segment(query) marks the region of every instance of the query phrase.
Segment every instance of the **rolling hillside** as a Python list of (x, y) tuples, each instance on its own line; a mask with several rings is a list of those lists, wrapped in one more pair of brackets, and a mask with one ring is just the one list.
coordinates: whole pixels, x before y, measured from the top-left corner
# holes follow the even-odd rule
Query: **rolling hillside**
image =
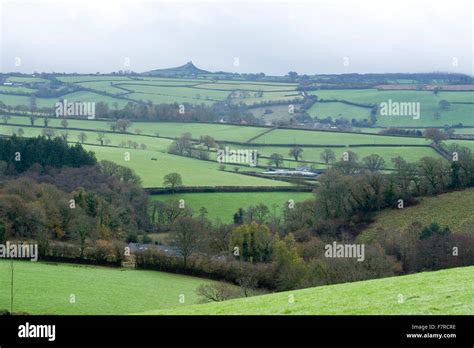
[(193, 315), (331, 315), (338, 314), (369, 315), (422, 314), (426, 315), (433, 314), (472, 314), (474, 310), (474, 266), (395, 277), (333, 285), (232, 300), (223, 302), (194, 305), (181, 308), (166, 309), (159, 311), (151, 311), (138, 314)]
[(460, 191), (453, 192), (431, 197), (423, 197), (418, 205), (401, 209), (386, 209), (376, 214), (375, 221), (358, 237), (362, 241), (366, 241), (372, 237), (379, 227), (389, 230), (400, 230), (405, 228), (415, 221), (421, 222), (425, 226), (435, 222), (442, 226), (449, 226), (452, 232), (465, 231), (472, 231), (472, 227), (474, 223), (474, 217), (472, 214), (472, 208), (474, 205), (474, 189), (468, 189)]

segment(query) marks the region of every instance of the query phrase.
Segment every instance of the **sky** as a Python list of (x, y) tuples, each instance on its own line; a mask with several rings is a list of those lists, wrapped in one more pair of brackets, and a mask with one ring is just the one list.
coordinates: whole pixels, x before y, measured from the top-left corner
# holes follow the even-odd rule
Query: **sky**
[(207, 70), (252, 73), (264, 72), (268, 75), (283, 75), (293, 71), (304, 74), (408, 72), (460, 72), (474, 75), (474, 0), (385, 0), (241, 1), (219, 0), (212, 1), (74, 0), (0, 0), (0, 72), (29, 72), (104, 73), (121, 70), (143, 71), (178, 66), (192, 60), (197, 67)]

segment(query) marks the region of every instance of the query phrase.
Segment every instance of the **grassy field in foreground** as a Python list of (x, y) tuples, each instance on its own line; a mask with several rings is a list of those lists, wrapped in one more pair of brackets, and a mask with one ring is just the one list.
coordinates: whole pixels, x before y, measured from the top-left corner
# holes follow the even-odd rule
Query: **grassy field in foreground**
[[(270, 213), (275, 212), (280, 217), (283, 212), (283, 205), (291, 199), (297, 202), (309, 199), (314, 198), (313, 194), (309, 192), (233, 192), (231, 193), (223, 192), (217, 193), (192, 193), (178, 194), (156, 195), (152, 196), (152, 200), (158, 200), (162, 201), (183, 199), (187, 207), (192, 208), (195, 214), (199, 215), (199, 209), (204, 206), (208, 212), (207, 218), (216, 222), (219, 218), (223, 223), (228, 223), (232, 222), (233, 214), (240, 208), (246, 208), (252, 205), (263, 203), (270, 209)], [(278, 206), (273, 208), (274, 203)]]
[[(154, 271), (145, 271), (129, 269), (116, 269), (103, 267), (23, 261), (14, 261), (14, 312), (20, 311), (35, 314), (73, 314), (96, 315), (128, 314), (142, 311), (163, 309), (169, 307), (183, 306), (197, 303), (199, 299), (195, 291), (199, 285), (212, 282), (207, 280), (198, 278)], [(10, 309), (10, 262), (2, 260), (0, 264), (0, 309)], [(75, 297), (75, 303), (68, 302), (72, 293)], [(184, 304), (179, 302), (180, 294), (184, 295)]]
[[(351, 315), (389, 315), (402, 314), (411, 315), (420, 314), (431, 315), (435, 314), (440, 315), (469, 314), (474, 313), (474, 288), (472, 280), (474, 276), (474, 266), (472, 267), (457, 268), (433, 272), (426, 272), (417, 274), (319, 287), (232, 300), (223, 302), (196, 305), (180, 308), (172, 308), (159, 311), (149, 311), (141, 314), (205, 315), (275, 315), (279, 314), (298, 315), (334, 315), (338, 314)], [(293, 304), (289, 299), (294, 298)]]
[(474, 205), (474, 189), (466, 189), (466, 190), (438, 195), (433, 197), (425, 197), (421, 198), (421, 203), (415, 206), (402, 209), (386, 209), (380, 212), (375, 215), (375, 222), (370, 225), (362, 234), (359, 238), (370, 238), (376, 231), (379, 227), (389, 230), (400, 230), (406, 228), (413, 222), (417, 221), (427, 226), (435, 221), (442, 226), (449, 226), (452, 232), (465, 231), (471, 230), (474, 223), (474, 216), (471, 209)]

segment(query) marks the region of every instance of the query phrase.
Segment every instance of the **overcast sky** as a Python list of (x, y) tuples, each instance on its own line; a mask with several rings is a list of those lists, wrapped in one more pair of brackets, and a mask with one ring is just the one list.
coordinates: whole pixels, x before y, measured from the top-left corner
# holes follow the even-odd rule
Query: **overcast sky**
[(292, 70), (302, 74), (358, 72), (418, 72), (441, 71), (474, 73), (473, 15), (473, 0), (400, 0), (256, 1), (145, 1), (137, 0), (123, 1), (93, 0), (37, 1), (1, 0), (0, 67), (1, 72), (73, 72), (84, 73), (107, 72), (128, 69), (138, 72), (181, 65), (191, 60), (200, 68), (212, 71), (261, 72), (271, 75), (282, 75)]

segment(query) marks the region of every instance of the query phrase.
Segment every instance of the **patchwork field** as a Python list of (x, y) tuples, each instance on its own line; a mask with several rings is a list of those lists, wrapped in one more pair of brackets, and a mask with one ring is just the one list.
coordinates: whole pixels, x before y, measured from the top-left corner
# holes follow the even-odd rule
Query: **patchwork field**
[[(163, 187), (163, 178), (167, 173), (176, 172), (182, 175), (183, 186), (289, 186), (286, 182), (260, 178), (219, 170), (219, 164), (216, 162), (202, 161), (195, 159), (146, 150), (127, 149), (85, 145), (86, 149), (94, 152), (99, 160), (109, 160), (125, 166), (132, 168), (142, 179), (144, 187)], [(130, 161), (125, 160), (125, 152), (130, 152)], [(151, 158), (156, 158), (156, 160), (151, 160)]]
[[(439, 92), (437, 96), (433, 92), (427, 91), (383, 91), (375, 89), (362, 89), (358, 90), (320, 90), (309, 93), (318, 96), (319, 99), (332, 100), (343, 100), (356, 103), (375, 105), (386, 102), (390, 99), (394, 102), (420, 102), (420, 118), (418, 119), (408, 116), (384, 116), (378, 115), (377, 126), (387, 126), (399, 127), (403, 126), (420, 127), (452, 125), (461, 123), (465, 125), (474, 125), (474, 92)], [(448, 110), (440, 110), (438, 103), (442, 100), (446, 100), (451, 103), (456, 102), (472, 103), (470, 104), (452, 104)], [(438, 120), (434, 118), (435, 112), (439, 112), (441, 116)]]
[[(199, 285), (213, 283), (213, 281), (193, 277), (154, 271), (147, 271), (121, 268), (117, 269), (102, 267), (23, 261), (16, 260), (14, 264), (14, 311), (34, 314), (71, 315), (124, 315), (153, 309), (157, 310), (166, 308), (194, 304), (199, 301), (196, 290)], [(2, 282), (0, 289), (0, 309), (10, 309), (10, 296), (11, 262), (2, 260), (0, 264), (0, 278)], [(184, 295), (184, 303), (179, 303), (180, 295)], [(75, 297), (75, 303), (70, 303), (71, 294)]]
[(314, 198), (313, 194), (309, 192), (239, 192), (227, 193), (222, 192), (218, 193), (195, 193), (156, 195), (152, 196), (152, 200), (158, 200), (163, 201), (183, 199), (187, 207), (191, 207), (197, 216), (201, 207), (205, 207), (208, 212), (207, 217), (214, 222), (219, 220), (224, 223), (232, 223), (233, 214), (240, 208), (247, 208), (252, 205), (256, 205), (261, 203), (266, 205), (270, 210), (270, 214), (274, 214), (281, 217), (283, 213), (283, 207), (290, 199), (298, 202)]
[[(351, 151), (357, 154), (359, 162), (365, 157), (374, 154), (381, 156), (385, 161), (385, 168), (392, 169), (393, 165), (391, 159), (400, 156), (409, 162), (415, 162), (424, 157), (429, 157), (442, 158), (436, 151), (429, 147), (412, 147), (408, 146), (386, 147), (368, 146), (370, 147), (358, 147), (330, 148), (335, 154), (337, 160), (341, 159), (344, 152)], [(284, 167), (297, 167), (305, 164), (302, 162), (295, 162), (293, 157), (289, 155), (291, 147), (278, 147), (266, 146), (264, 147), (255, 147), (259, 155), (268, 157), (274, 153), (280, 154), (285, 158)], [(322, 148), (314, 148), (304, 147), (301, 160), (321, 163), (313, 166), (317, 169), (326, 167), (321, 158), (321, 153), (326, 149)], [(269, 160), (261, 158), (258, 163), (263, 166)], [(285, 160), (290, 159), (291, 161)]]
[[(198, 139), (204, 135), (211, 135), (221, 142), (232, 141), (245, 143), (251, 139), (257, 137), (253, 142), (261, 144), (270, 144), (269, 146), (254, 146), (250, 143), (240, 145), (236, 144), (226, 144), (231, 149), (245, 149), (256, 150), (260, 156), (268, 157), (274, 153), (281, 154), (285, 160), (283, 166), (292, 168), (308, 164), (304, 162), (296, 162), (289, 153), (292, 148), (289, 144), (296, 142), (303, 144), (334, 145), (347, 145), (343, 147), (334, 147), (330, 149), (336, 153), (336, 158), (341, 158), (344, 151), (353, 151), (359, 156), (359, 160), (368, 155), (375, 154), (384, 157), (386, 169), (393, 168), (391, 159), (400, 155), (409, 162), (414, 162), (426, 156), (441, 158), (438, 153), (428, 146), (429, 142), (422, 138), (416, 138), (385, 136), (373, 136), (366, 134), (279, 129), (268, 132), (270, 128), (219, 124), (156, 122), (133, 122), (127, 134), (110, 132), (110, 122), (106, 121), (68, 119), (68, 128), (61, 127), (61, 118), (49, 118), (49, 127), (57, 127), (54, 131), (55, 136), (67, 133), (69, 142), (78, 142), (80, 133), (86, 133), (85, 144), (100, 145), (99, 132), (106, 131), (107, 145), (123, 148), (108, 150), (98, 147), (94, 147), (94, 151), (118, 151), (122, 154), (130, 147), (129, 142), (136, 142), (140, 148), (151, 152), (156, 151), (168, 156), (167, 151), (173, 140), (166, 138), (175, 138), (186, 132), (190, 132), (193, 138)], [(29, 137), (41, 135), (45, 124), (41, 118), (35, 122), (36, 127), (30, 127), (30, 118), (22, 116), (12, 116), (5, 125), (0, 124), (0, 134), (9, 135), (17, 133), (21, 127), (24, 135)], [(326, 168), (320, 156), (325, 147), (304, 147), (300, 160), (311, 162), (314, 168), (321, 169)], [(150, 178), (150, 169), (133, 162), (125, 164), (137, 168), (137, 172), (147, 173), (145, 177)], [(446, 144), (456, 143), (474, 149), (474, 142), (466, 140), (446, 141)], [(383, 146), (347, 146), (355, 144), (385, 144), (400, 145), (391, 147)], [(258, 164), (265, 167), (268, 163), (268, 159), (261, 157)], [(147, 184), (156, 183), (151, 186), (162, 186), (155, 179), (151, 181), (146, 179)], [(195, 159), (181, 157), (180, 160), (203, 163)], [(288, 144), (287, 146), (271, 146), (270, 143)], [(212, 152), (210, 156), (210, 160), (216, 160), (216, 153)], [(216, 163), (205, 162), (204, 165), (213, 165), (218, 167)], [(232, 164), (227, 164), (228, 169), (232, 171)], [(208, 186), (213, 186), (213, 181), (209, 180)], [(169, 158), (176, 162), (176, 155)], [(424, 145), (427, 147), (418, 147), (409, 145)], [(244, 165), (241, 170), (249, 170)], [(262, 136), (256, 137), (262, 133), (267, 133)]]
[[(54, 108), (55, 104), (61, 99), (65, 99), (69, 102), (96, 102), (102, 101), (109, 104), (111, 106), (115, 103), (117, 103), (119, 108), (123, 108), (129, 101), (121, 99), (106, 96), (91, 92), (83, 91), (79, 91), (65, 95), (60, 98), (36, 98), (36, 103), (38, 107), (47, 107)], [(0, 93), (0, 101), (7, 105), (14, 106), (23, 105), (30, 106), (30, 97), (26, 96), (3, 94)]]
[[(441, 315), (471, 315), (474, 311), (474, 292), (472, 280), (474, 276), (474, 266), (445, 270), (357, 282), (318, 287), (213, 303), (171, 308), (158, 311), (148, 311), (140, 314), (163, 315)], [(293, 304), (289, 299), (294, 299)], [(403, 301), (398, 300), (403, 297)]]
[[(128, 132), (134, 132), (135, 129), (140, 129), (142, 134), (173, 138), (178, 137), (184, 133), (189, 132), (193, 138), (198, 139), (202, 136), (206, 135), (210, 135), (217, 140), (228, 141), (244, 142), (268, 130), (268, 128), (248, 126), (241, 126), (222, 124), (192, 123), (164, 122), (133, 122)], [(110, 121), (67, 119), (69, 128), (77, 128), (95, 131), (110, 131)], [(8, 120), (8, 124), (15, 124), (30, 125), (30, 118), (21, 116), (13, 116)], [(53, 117), (49, 119), (49, 126), (54, 127), (62, 127), (61, 124), (62, 119)], [(44, 125), (41, 119), (38, 119), (34, 125), (42, 126)], [(4, 121), (0, 117), (0, 122)], [(0, 130), (2, 125), (0, 123)]]

